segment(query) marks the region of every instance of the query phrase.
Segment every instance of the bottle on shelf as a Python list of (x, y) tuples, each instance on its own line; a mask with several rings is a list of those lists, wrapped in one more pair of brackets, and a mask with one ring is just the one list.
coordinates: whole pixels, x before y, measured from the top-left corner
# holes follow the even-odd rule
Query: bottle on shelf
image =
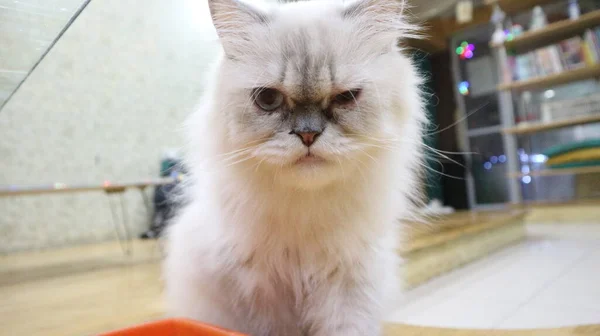
[(538, 30), (545, 27), (547, 24), (547, 18), (543, 10), (540, 6), (535, 6), (533, 9), (529, 29), (532, 31)]
[(580, 9), (577, 0), (569, 0), (568, 11), (570, 21), (571, 20), (575, 20), (579, 18), (580, 14)]

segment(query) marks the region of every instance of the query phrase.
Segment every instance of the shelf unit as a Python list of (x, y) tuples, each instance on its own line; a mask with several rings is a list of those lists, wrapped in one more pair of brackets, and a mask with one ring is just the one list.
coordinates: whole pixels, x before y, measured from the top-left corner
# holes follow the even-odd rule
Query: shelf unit
[(513, 90), (516, 91), (527, 91), (544, 89), (549, 87), (600, 77), (600, 64), (596, 64), (591, 66), (587, 66), (579, 69), (565, 71), (563, 72), (546, 76), (534, 78), (526, 80), (516, 81), (511, 83), (501, 84), (498, 86), (498, 90), (503, 91)]
[(535, 201), (526, 201), (519, 203), (513, 203), (509, 205), (514, 208), (533, 207), (543, 207), (547, 206), (556, 207), (561, 207), (584, 206), (600, 206), (600, 199), (596, 198), (588, 198), (590, 199), (566, 200), (555, 200), (547, 201), (549, 200)]
[(511, 40), (504, 42), (504, 46), (508, 49), (514, 51), (523, 52), (539, 48), (565, 39), (585, 31), (585, 30), (595, 26), (600, 25), (600, 10), (596, 10), (582, 15), (576, 20), (564, 20), (550, 24), (543, 29), (526, 32), (519, 36)]
[(503, 129), (502, 132), (506, 134), (529, 134), (566, 127), (587, 124), (591, 123), (600, 122), (600, 114), (596, 114), (587, 116), (582, 116), (571, 118), (558, 120), (550, 122), (523, 122), (518, 124), (514, 127), (508, 128)]
[[(519, 136), (530, 135), (557, 129), (600, 122), (600, 113), (570, 117), (555, 120), (548, 122), (523, 122), (515, 125), (513, 98), (513, 94), (518, 95), (526, 91), (536, 91), (549, 89), (556, 86), (587, 80), (600, 78), (600, 63), (580, 68), (546, 76), (499, 84), (498, 88), (502, 111), (504, 142), (514, 144), (514, 148), (506, 148), (507, 152), (512, 151), (517, 152), (517, 143)], [(583, 14), (577, 20), (565, 20), (552, 23), (541, 29), (527, 32), (501, 44), (493, 46), (497, 53), (497, 59), (501, 67), (508, 64), (508, 54), (521, 54), (550, 45), (583, 33), (587, 29), (600, 26), (600, 9)], [(589, 174), (600, 173), (600, 166), (595, 166), (557, 169), (547, 168), (533, 169), (537, 166), (531, 166), (527, 173), (521, 173), (521, 164), (532, 164), (528, 161), (523, 163), (517, 157), (513, 162), (509, 162), (507, 175), (510, 190), (520, 190), (518, 195), (511, 193), (511, 203), (523, 203), (523, 196), (520, 183), (522, 178), (525, 183), (530, 183), (534, 177)], [(510, 15), (525, 10), (529, 10), (536, 6), (557, 1), (549, 0), (498, 0), (499, 6)], [(527, 141), (534, 141), (532, 137)]]
[(574, 175), (596, 173), (600, 173), (600, 166), (590, 166), (588, 167), (566, 168), (553, 169), (549, 169), (534, 171), (527, 173), (509, 173), (508, 176), (512, 178), (521, 178), (527, 176), (537, 177), (538, 176), (549, 176), (570, 175)]

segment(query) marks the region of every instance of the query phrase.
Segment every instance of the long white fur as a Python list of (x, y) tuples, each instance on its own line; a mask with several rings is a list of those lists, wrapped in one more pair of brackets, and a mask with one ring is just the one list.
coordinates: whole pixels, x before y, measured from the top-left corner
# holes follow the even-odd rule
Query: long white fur
[[(363, 0), (350, 17), (344, 18), (339, 13), (353, 5), (339, 1), (311, 1), (280, 5), (264, 5), (255, 11), (269, 18), (268, 23), (259, 23), (238, 7), (235, 0), (210, 0), (214, 21), (226, 53), (219, 62), (200, 107), (189, 119), (188, 165), (192, 176), (187, 191), (189, 202), (169, 231), (167, 257), (164, 270), (169, 315), (196, 319), (253, 335), (322, 336), (377, 335), (387, 299), (393, 298), (399, 287), (397, 247), (401, 234), (398, 219), (410, 216), (412, 199), (417, 193), (424, 116), (419, 88), (421, 80), (410, 61), (396, 46), (396, 39), (412, 32), (402, 16), (403, 3), (393, 0)], [(276, 114), (260, 113), (248, 93), (250, 88), (276, 86), (292, 91), (298, 86), (301, 71), (294, 60), (280, 57), (286, 50), (303, 47), (295, 42), (294, 35), (305, 39), (304, 50), (297, 50), (290, 57), (307, 54), (319, 57), (325, 55), (335, 63), (335, 83), (331, 83), (325, 73), (316, 72), (314, 88), (326, 96), (332, 93), (332, 86), (349, 89), (360, 86), (363, 90), (354, 109), (340, 112), (340, 125), (329, 125), (311, 148), (311, 152), (325, 159), (326, 163), (315, 166), (295, 165), (296, 161), (306, 154), (306, 148), (298, 138), (278, 129), (282, 118)], [(290, 61), (284, 82), (280, 83), (282, 63)]]

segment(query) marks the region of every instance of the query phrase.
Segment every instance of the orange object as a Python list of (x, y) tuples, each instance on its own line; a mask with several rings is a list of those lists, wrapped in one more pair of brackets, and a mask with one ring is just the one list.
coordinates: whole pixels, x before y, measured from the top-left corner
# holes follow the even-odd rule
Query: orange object
[(231, 331), (230, 331), (213, 326), (189, 320), (181, 319), (169, 319), (140, 325), (117, 331), (106, 333), (99, 336), (244, 336), (246, 335)]

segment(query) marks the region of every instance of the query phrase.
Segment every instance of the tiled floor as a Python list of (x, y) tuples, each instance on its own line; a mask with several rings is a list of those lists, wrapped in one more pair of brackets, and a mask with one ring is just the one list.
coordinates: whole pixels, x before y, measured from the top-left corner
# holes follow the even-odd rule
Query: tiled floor
[[(550, 227), (528, 228), (536, 237), (520, 244), (506, 249), (489, 257), (427, 283), (408, 292), (401, 307), (388, 317), (389, 321), (420, 325), (468, 328), (496, 328), (513, 329), (568, 326), (578, 324), (600, 323), (600, 230), (596, 228), (568, 226), (560, 227), (562, 238), (557, 238), (547, 231)], [(570, 232), (586, 232), (586, 235), (564, 234)]]
[[(569, 225), (557, 227), (545, 226), (529, 232), (534, 238), (529, 241), (502, 251), (410, 291), (401, 307), (390, 316), (390, 322), (431, 326), (427, 329), (397, 324), (387, 335), (574, 335), (600, 335), (600, 326), (549, 333), (542, 331), (518, 332), (513, 330), (506, 332), (473, 331), (472, 328), (538, 328), (600, 323), (600, 225), (583, 228)], [(68, 248), (60, 250), (0, 257), (0, 307), (1, 335), (90, 335), (164, 317), (160, 271), (160, 248), (154, 241), (134, 242), (134, 255), (125, 260), (117, 242)], [(458, 331), (430, 328), (435, 326), (464, 328)], [(548, 230), (561, 235), (553, 235), (543, 231)]]

